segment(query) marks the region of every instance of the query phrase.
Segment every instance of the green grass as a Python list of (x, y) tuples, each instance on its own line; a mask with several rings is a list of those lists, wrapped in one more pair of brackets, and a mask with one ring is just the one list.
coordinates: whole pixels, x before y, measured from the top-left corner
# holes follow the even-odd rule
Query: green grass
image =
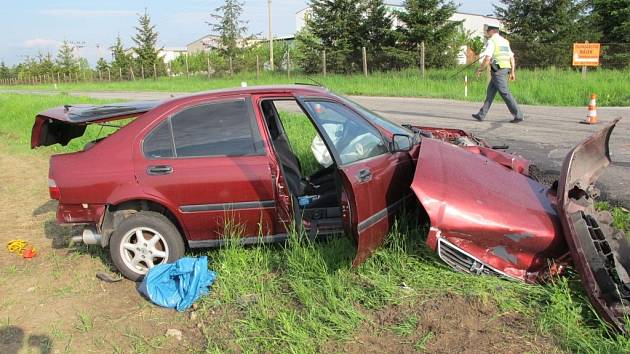
[[(485, 98), (486, 81), (483, 77), (479, 80), (474, 78), (474, 67), (453, 77), (456, 69), (428, 70), (425, 79), (420, 78), (419, 71), (411, 69), (398, 72), (378, 72), (370, 74), (367, 78), (360, 74), (350, 75), (314, 75), (311, 77), (335, 92), (352, 95), (395, 96), (444, 98), (460, 100), (481, 101)], [(598, 104), (602, 106), (630, 106), (630, 83), (627, 79), (630, 71), (598, 70), (589, 72), (586, 79), (582, 80), (579, 71), (567, 70), (545, 69), (543, 70), (517, 70), (517, 81), (511, 84), (511, 89), (519, 103), (566, 106), (584, 106), (588, 103), (591, 93), (597, 93), (599, 97)], [(55, 88), (52, 84), (36, 85), (0, 86), (0, 89), (21, 89), (54, 90), (59, 92), (72, 91), (100, 91), (107, 90), (140, 91), (194, 92), (205, 90), (240, 86), (241, 82), (246, 81), (250, 86), (302, 82), (312, 83), (305, 75), (293, 75), (289, 79), (285, 73), (264, 73), (257, 79), (254, 73), (240, 73), (230, 77), (217, 77), (209, 80), (204, 76), (179, 77), (117, 82), (79, 83), (61, 83)], [(467, 73), (469, 81), (469, 96), (464, 98), (464, 77)]]
[[(352, 339), (377, 311), (395, 305), (419, 306), (420, 303), (450, 295), (477, 298), (497, 304), (499, 316), (516, 314), (532, 322), (527, 333), (521, 333), (526, 339), (533, 334), (549, 336), (559, 347), (568, 352), (593, 353), (617, 353), (630, 352), (630, 339), (615, 334), (596, 316), (587, 299), (575, 274), (555, 279), (546, 285), (530, 285), (489, 277), (476, 277), (455, 272), (441, 262), (435, 254), (424, 245), (426, 225), (418, 225), (410, 218), (402, 218), (390, 233), (386, 244), (356, 270), (350, 267), (355, 250), (352, 241), (343, 236), (312, 243), (293, 232), (288, 244), (245, 247), (232, 242), (222, 249), (203, 251), (209, 257), (210, 267), (218, 273), (218, 280), (213, 286), (211, 294), (201, 299), (197, 311), (208, 352), (242, 351), (247, 352), (312, 352), (329, 350), (329, 343), (339, 344)], [(34, 115), (43, 109), (70, 102), (97, 102), (89, 99), (56, 96), (0, 95), (0, 133), (4, 142), (20, 153), (28, 151), (29, 137)], [(281, 116), (291, 143), (307, 168), (313, 169), (317, 166), (310, 156), (310, 143), (315, 133), (301, 115), (282, 112)], [(378, 330), (391, 331), (403, 340), (416, 333), (421, 317), (408, 317), (391, 327)], [(98, 135), (98, 131), (90, 131), (89, 135), (65, 148), (52, 147), (44, 149), (42, 154), (74, 150)], [(133, 347), (140, 351), (150, 351), (160, 346), (163, 338), (151, 339), (138, 337)], [(424, 350), (432, 344), (436, 335), (429, 330), (418, 334), (413, 345), (418, 350)], [(93, 328), (94, 320), (88, 313), (78, 313), (74, 319), (77, 328), (87, 332)], [(616, 224), (628, 230), (629, 214), (620, 208), (612, 208)], [(227, 235), (237, 236), (239, 228), (232, 228)]]

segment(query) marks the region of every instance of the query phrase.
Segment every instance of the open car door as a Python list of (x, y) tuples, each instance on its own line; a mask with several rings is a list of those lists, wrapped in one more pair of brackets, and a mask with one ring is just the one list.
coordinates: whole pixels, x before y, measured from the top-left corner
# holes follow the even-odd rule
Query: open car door
[(342, 205), (345, 214), (350, 213), (350, 231), (356, 239), (357, 251), (353, 266), (359, 265), (381, 245), (387, 235), (395, 214), (410, 193), (409, 188), (414, 168), (408, 152), (390, 153), (387, 141), (378, 130), (357, 113), (340, 102), (323, 99), (302, 99), (300, 102), (312, 118), (334, 159), (341, 176), (344, 190), (347, 194), (349, 205)]

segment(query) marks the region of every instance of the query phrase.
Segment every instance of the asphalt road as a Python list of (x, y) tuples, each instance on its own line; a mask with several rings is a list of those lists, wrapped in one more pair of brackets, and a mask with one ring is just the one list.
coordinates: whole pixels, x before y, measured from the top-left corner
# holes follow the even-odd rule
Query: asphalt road
[[(617, 117), (624, 117), (615, 130), (610, 141), (612, 163), (601, 176), (598, 183), (603, 198), (630, 209), (630, 107), (599, 107), (597, 111), (600, 123), (595, 125), (587, 125), (578, 123), (585, 118), (587, 111), (586, 107), (570, 107), (522, 106), (525, 116), (525, 121), (519, 124), (510, 124), (511, 117), (501, 98), (498, 96), (485, 122), (478, 122), (470, 116), (479, 109), (481, 103), (475, 103), (437, 99), (374, 97), (359, 96), (352, 99), (394, 121), (419, 125), (458, 128), (466, 130), (489, 141), (493, 145), (509, 145), (509, 151), (531, 160), (540, 168), (551, 173), (560, 169), (564, 157), (572, 147)], [(149, 99), (167, 99), (184, 93), (132, 92), (73, 92), (71, 95), (99, 98), (144, 100)], [(29, 93), (52, 94), (47, 91), (31, 91)]]

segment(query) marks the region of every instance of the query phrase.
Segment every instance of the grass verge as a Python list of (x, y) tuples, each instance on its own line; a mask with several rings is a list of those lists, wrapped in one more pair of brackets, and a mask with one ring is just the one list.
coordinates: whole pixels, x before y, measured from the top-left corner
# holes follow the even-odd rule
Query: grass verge
[[(343, 94), (356, 95), (416, 97), (442, 98), (473, 101), (482, 101), (485, 97), (487, 82), (485, 78), (475, 80), (473, 68), (458, 74), (455, 69), (429, 70), (423, 80), (417, 70), (407, 70), (396, 72), (374, 72), (367, 77), (358, 74), (352, 75), (331, 74), (327, 76), (315, 75), (310, 77), (332, 90)], [(519, 103), (526, 104), (568, 106), (584, 106), (588, 103), (591, 93), (598, 93), (600, 106), (630, 106), (630, 83), (626, 79), (629, 71), (601, 70), (590, 72), (584, 80), (578, 71), (568, 70), (545, 69), (543, 70), (518, 70), (518, 79), (511, 84), (511, 90)], [(51, 84), (36, 85), (0, 86), (0, 89), (71, 91), (101, 91), (106, 90), (133, 91), (197, 92), (205, 90), (240, 86), (241, 82), (247, 82), (250, 86), (301, 82), (312, 83), (306, 75), (294, 75), (287, 77), (286, 73), (263, 73), (257, 78), (255, 73), (243, 72), (230, 77), (218, 77), (209, 79), (205, 76), (178, 77), (116, 82), (63, 83), (55, 86)], [(468, 97), (464, 96), (464, 75), (468, 75)]]

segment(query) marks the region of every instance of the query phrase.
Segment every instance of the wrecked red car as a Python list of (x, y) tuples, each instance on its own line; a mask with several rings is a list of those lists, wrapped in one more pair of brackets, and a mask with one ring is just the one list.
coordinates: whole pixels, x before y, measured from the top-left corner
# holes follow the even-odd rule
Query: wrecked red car
[[(133, 119), (109, 136), (92, 141), (80, 152), (51, 156), (49, 175), (50, 198), (58, 200), (57, 221), (64, 224), (85, 224), (83, 234), (73, 240), (108, 247), (114, 264), (128, 279), (139, 280), (153, 265), (174, 261), (183, 256), (186, 248), (222, 246), (228, 225), (238, 225), (242, 244), (283, 241), (287, 238), (291, 225), (298, 225), (308, 237), (346, 233), (354, 236), (358, 247), (354, 266), (366, 259), (384, 240), (398, 210), (405, 205), (415, 205), (427, 214), (431, 224), (426, 243), (451, 267), (463, 272), (501, 276), (532, 283), (546, 279), (573, 262), (596, 309), (621, 331), (630, 295), (630, 243), (611, 228), (608, 216), (596, 212), (592, 203), (597, 194), (593, 183), (609, 162), (608, 140), (616, 121), (575, 148), (566, 158), (560, 180), (549, 189), (530, 176), (530, 162), (490, 146), (486, 142), (461, 130), (397, 125), (344, 98), (319, 87), (298, 85), (290, 86), (257, 87), (212, 91), (159, 102), (128, 102), (95, 106), (87, 105), (58, 107), (38, 114), (32, 132), (31, 148), (56, 144), (65, 145), (84, 134), (88, 125), (110, 126), (119, 119)], [(322, 168), (307, 176), (290, 144), (280, 116), (286, 109), (304, 114), (317, 132), (311, 148)]]

